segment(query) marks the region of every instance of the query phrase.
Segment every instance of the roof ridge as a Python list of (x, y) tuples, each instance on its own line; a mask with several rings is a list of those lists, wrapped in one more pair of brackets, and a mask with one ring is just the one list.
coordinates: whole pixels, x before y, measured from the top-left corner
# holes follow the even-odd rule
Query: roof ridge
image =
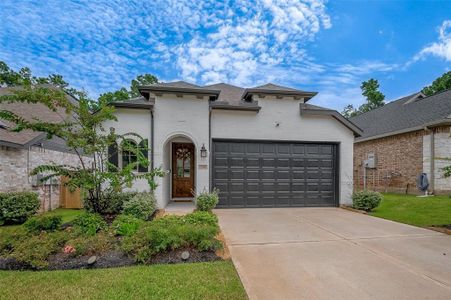
[[(391, 105), (397, 103), (397, 102), (406, 99), (404, 98), (409, 98), (419, 93), (420, 92), (417, 92), (406, 96), (404, 96), (398, 99), (390, 101), (391, 102), (387, 102), (382, 106), (378, 107), (366, 112), (361, 113), (353, 117), (349, 118), (350, 119), (362, 116), (373, 112), (386, 107), (389, 105)], [(427, 97), (423, 98), (424, 99)]]

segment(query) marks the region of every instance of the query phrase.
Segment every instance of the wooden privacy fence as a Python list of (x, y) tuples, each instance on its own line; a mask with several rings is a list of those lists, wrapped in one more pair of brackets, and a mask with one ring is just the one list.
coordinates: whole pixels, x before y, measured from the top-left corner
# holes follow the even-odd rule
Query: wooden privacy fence
[(65, 184), (67, 181), (67, 177), (61, 177), (60, 192), (60, 204), (62, 208), (82, 208), (82, 202), (81, 191), (78, 187), (75, 191), (72, 192)]

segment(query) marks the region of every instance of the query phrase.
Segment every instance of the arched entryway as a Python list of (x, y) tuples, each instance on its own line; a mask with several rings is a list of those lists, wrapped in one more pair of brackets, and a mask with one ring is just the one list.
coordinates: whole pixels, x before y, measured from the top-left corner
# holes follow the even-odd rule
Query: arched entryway
[(196, 179), (196, 146), (194, 141), (188, 136), (181, 134), (176, 134), (168, 139), (164, 145), (163, 164), (164, 169), (169, 170), (168, 175), (164, 179), (164, 196), (168, 201), (193, 201)]

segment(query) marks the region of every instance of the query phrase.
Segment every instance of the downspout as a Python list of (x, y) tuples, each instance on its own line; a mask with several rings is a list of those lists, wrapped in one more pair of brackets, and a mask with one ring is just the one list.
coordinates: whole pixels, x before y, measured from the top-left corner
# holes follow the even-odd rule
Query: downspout
[(151, 117), (151, 135), (150, 140), (151, 138), (151, 170), (155, 169), (154, 168), (154, 116), (152, 108), (150, 111)]
[(210, 105), (209, 106), (209, 111), (208, 130), (208, 136), (209, 142), (208, 140), (209, 158), (209, 185), (210, 189), (208, 190), (212, 191), (213, 187), (212, 186), (212, 151), (211, 144), (212, 146), (211, 131), (211, 119), (212, 109)]
[(432, 194), (434, 193), (435, 185), (435, 134), (434, 130), (430, 130), (431, 133), (430, 138), (430, 194)]

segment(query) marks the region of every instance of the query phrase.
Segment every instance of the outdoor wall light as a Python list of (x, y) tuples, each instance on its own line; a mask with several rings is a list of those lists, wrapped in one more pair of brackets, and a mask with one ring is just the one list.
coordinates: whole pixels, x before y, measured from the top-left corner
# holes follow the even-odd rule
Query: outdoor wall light
[(201, 157), (207, 157), (207, 149), (206, 149), (204, 144), (203, 144), (200, 150)]

